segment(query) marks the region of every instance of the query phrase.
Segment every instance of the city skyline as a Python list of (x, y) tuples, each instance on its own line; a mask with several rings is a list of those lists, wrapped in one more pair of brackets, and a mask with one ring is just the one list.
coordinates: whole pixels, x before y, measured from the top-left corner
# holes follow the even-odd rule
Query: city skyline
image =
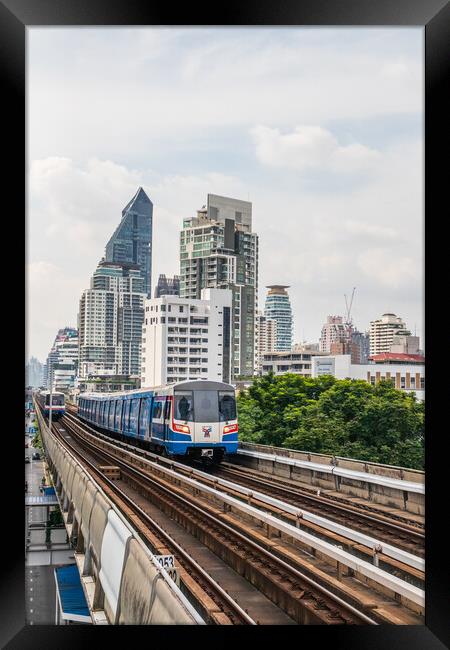
[[(423, 340), (422, 169), (423, 34), (421, 29), (123, 29), (29, 29), (29, 205), (27, 225), (28, 324), (28, 355), (45, 360), (56, 330), (68, 323), (76, 327), (78, 301), (113, 229), (118, 225), (122, 208), (141, 185), (154, 205), (152, 277), (178, 275), (178, 239), (183, 219), (193, 217), (209, 192), (252, 202), (254, 229), (260, 240), (259, 303), (263, 302), (265, 284), (288, 283), (294, 316), (294, 341), (317, 340), (327, 315), (344, 313), (344, 293), (357, 286), (352, 318), (361, 331), (384, 312), (396, 312)], [(106, 71), (101, 98), (92, 85), (101, 67)], [(126, 110), (118, 95), (128, 97), (133, 89), (134, 104)], [(50, 290), (62, 297), (52, 305), (43, 299)], [(74, 113), (65, 99), (79, 92)], [(208, 106), (198, 103), (207, 85)], [(64, 67), (64, 93), (57, 93)], [(235, 79), (236, 57), (243, 58)], [(62, 50), (63, 66), (54, 52)], [(126, 127), (117, 128), (126, 116)]]

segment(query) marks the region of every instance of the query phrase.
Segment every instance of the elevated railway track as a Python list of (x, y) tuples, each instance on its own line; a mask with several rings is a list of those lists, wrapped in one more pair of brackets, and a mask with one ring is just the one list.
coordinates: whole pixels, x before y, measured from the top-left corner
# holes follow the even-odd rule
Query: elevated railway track
[[(213, 486), (218, 477), (205, 475), (202, 483), (197, 475), (190, 486), (186, 481), (196, 471), (184, 465), (184, 470), (173, 470), (179, 463), (172, 463), (172, 470), (162, 471), (164, 467), (170, 467), (170, 461), (132, 447), (127, 444), (114, 442), (83, 424), (72, 415), (67, 415), (61, 423), (76, 444), (84, 446), (82, 455), (91, 454), (97, 457), (97, 475), (100, 465), (110, 464), (120, 468), (122, 480), (176, 521), (248, 580), (297, 623), (313, 622), (350, 624), (379, 623), (421, 623), (423, 619), (420, 606), (412, 610), (400, 603), (390, 596), (374, 592), (368, 579), (365, 584), (356, 577), (354, 571), (338, 562), (327, 562), (323, 553), (287, 542), (289, 536), (261, 521), (256, 522), (254, 512), (248, 517), (232, 502), (221, 501), (220, 493), (214, 489), (209, 496), (204, 493), (209, 480)], [(228, 610), (230, 606), (222, 601), (219, 607), (231, 623), (238, 622), (239, 616)], [(167, 540), (163, 542), (169, 548), (176, 549), (176, 542)], [(258, 616), (248, 616), (254, 622), (258, 622)], [(185, 481), (181, 474), (177, 479), (177, 472), (185, 473)], [(202, 585), (200, 576), (194, 580)], [(251, 624), (241, 618), (240, 622)], [(155, 466), (155, 459), (161, 467)], [(142, 501), (138, 507), (143, 510)], [(225, 466), (224, 473), (230, 470)]]

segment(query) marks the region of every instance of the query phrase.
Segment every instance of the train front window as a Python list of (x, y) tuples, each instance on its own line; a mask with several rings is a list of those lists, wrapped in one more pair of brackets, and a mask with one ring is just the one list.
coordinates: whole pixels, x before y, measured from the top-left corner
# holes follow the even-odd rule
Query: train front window
[(222, 421), (234, 420), (237, 417), (236, 412), (236, 402), (234, 392), (230, 391), (218, 391), (219, 403), (219, 420)]
[(194, 399), (195, 421), (204, 423), (217, 422), (218, 420), (218, 410), (217, 391), (213, 390), (196, 390), (194, 394)]
[(174, 419), (186, 421), (194, 421), (193, 396), (192, 391), (176, 391), (174, 394)]
[(59, 406), (64, 405), (64, 396), (62, 395), (52, 395), (52, 404), (55, 406)]

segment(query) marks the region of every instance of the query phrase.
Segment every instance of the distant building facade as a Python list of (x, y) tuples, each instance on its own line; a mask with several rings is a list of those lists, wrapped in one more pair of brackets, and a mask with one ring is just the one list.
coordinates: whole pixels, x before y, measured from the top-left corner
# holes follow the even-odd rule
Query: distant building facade
[(395, 335), (410, 336), (411, 333), (407, 329), (406, 325), (401, 318), (392, 313), (385, 313), (378, 319), (370, 322), (370, 354), (372, 355), (390, 351), (391, 345), (393, 344)]
[(420, 345), (420, 341), (419, 337), (415, 336), (406, 335), (398, 334), (394, 334), (390, 348), (389, 352), (393, 353), (414, 354), (421, 354)]
[(160, 274), (158, 281), (156, 288), (155, 286), (154, 298), (157, 298), (163, 295), (180, 295), (180, 276), (176, 275), (172, 278), (167, 278), (164, 274)]
[(112, 263), (124, 263), (137, 265), (142, 275), (143, 283), (143, 290), (149, 297), (151, 290), (152, 239), (153, 204), (143, 189), (139, 187), (135, 195), (123, 209), (121, 221), (106, 246), (105, 255), (105, 261)]
[(312, 377), (312, 360), (316, 355), (320, 355), (320, 352), (309, 351), (307, 352), (279, 351), (277, 352), (266, 353), (262, 355), (262, 360), (261, 369), (263, 375), (273, 372), (276, 376), (288, 373), (300, 374), (306, 377)]
[(261, 372), (261, 367), (263, 354), (270, 352), (275, 350), (277, 339), (277, 321), (274, 319), (268, 318), (261, 313), (259, 313), (257, 317), (257, 325), (256, 329), (257, 335), (257, 373)]
[(66, 327), (59, 330), (56, 336), (45, 365), (44, 385), (49, 390), (65, 391), (74, 386), (78, 370), (79, 357), (78, 342), (78, 329), (70, 327)]
[(373, 385), (382, 380), (391, 381), (396, 388), (408, 392), (415, 392), (418, 399), (422, 401), (425, 397), (425, 358), (420, 355), (405, 355), (388, 353), (370, 356), (368, 364), (352, 364), (351, 355), (326, 355), (314, 358), (312, 364), (312, 376), (331, 375), (339, 379), (357, 379), (364, 380)]
[(232, 291), (228, 289), (202, 289), (200, 299), (167, 295), (147, 300), (145, 304), (145, 321), (143, 327), (143, 343), (141, 383), (143, 387), (154, 387), (185, 380), (206, 379), (230, 383), (232, 362)]
[(276, 321), (276, 336), (275, 351), (287, 351), (292, 349), (293, 335), (293, 321), (292, 310), (289, 297), (287, 290), (290, 287), (286, 285), (270, 285), (267, 287), (269, 290), (265, 302), (264, 315), (268, 318)]
[(44, 365), (40, 362), (35, 357), (31, 357), (26, 367), (25, 385), (36, 388), (43, 386), (44, 378)]
[(90, 289), (84, 291), (80, 300), (79, 319), (79, 340), (80, 378), (85, 379), (91, 375), (131, 375), (140, 376), (141, 364), (142, 328), (144, 317), (144, 303), (146, 295), (142, 273), (137, 265), (101, 261), (92, 277)]
[(348, 340), (347, 328), (343, 322), (343, 316), (328, 316), (326, 322), (322, 328), (319, 343), (320, 352), (330, 354), (332, 344), (347, 342)]
[(232, 293), (232, 353), (231, 374), (232, 378), (241, 375), (253, 375), (257, 361), (256, 326), (258, 283), (258, 236), (252, 230), (252, 203), (217, 195), (207, 194), (207, 205), (197, 212), (197, 216), (183, 221), (183, 229), (180, 235), (180, 294), (181, 298), (200, 299), (202, 288), (230, 289)]

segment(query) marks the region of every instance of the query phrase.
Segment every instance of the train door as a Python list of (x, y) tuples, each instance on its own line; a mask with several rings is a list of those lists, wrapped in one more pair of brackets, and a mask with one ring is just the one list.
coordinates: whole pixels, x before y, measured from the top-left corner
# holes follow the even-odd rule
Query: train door
[(171, 418), (171, 397), (167, 395), (164, 410), (164, 420), (163, 437), (165, 441), (170, 440), (169, 430)]
[(146, 397), (141, 399), (141, 403), (139, 419), (139, 435), (142, 439), (146, 440), (150, 440), (149, 429), (150, 415), (151, 401), (152, 401), (150, 397)]

